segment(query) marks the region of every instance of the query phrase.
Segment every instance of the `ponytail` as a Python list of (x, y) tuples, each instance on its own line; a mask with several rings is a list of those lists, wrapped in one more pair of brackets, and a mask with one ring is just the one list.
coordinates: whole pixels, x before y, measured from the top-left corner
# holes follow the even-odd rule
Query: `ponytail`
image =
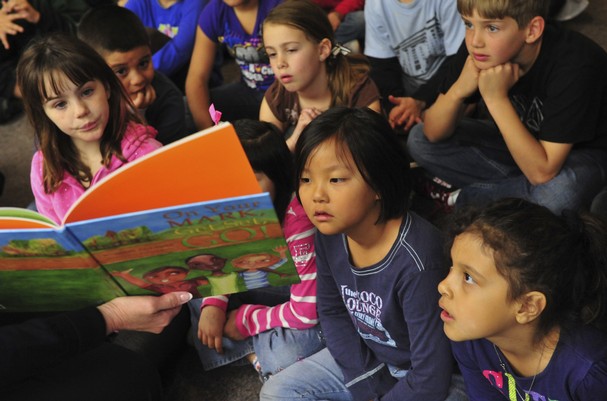
[(333, 44), (332, 55), (326, 60), (329, 86), (332, 96), (332, 102), (331, 106), (349, 106), (351, 96), (356, 86), (369, 75), (370, 65), (368, 60), (365, 56), (357, 54), (348, 54), (340, 44)]

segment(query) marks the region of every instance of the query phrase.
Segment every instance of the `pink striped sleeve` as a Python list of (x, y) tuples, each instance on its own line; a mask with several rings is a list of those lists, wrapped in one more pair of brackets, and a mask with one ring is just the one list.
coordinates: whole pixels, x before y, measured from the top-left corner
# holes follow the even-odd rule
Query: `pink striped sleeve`
[(201, 310), (206, 306), (215, 306), (221, 308), (224, 312), (227, 311), (228, 301), (228, 297), (225, 295), (222, 295), (218, 296), (214, 296), (206, 297), (202, 300), (201, 309)]
[(236, 325), (241, 334), (246, 337), (252, 336), (275, 327), (282, 327), (298, 329), (305, 329), (315, 326), (318, 322), (316, 307), (316, 267), (314, 245), (315, 229), (299, 203), (295, 197), (290, 204), (284, 221), (284, 231), (289, 249), (301, 279), (300, 283), (291, 286), (290, 300), (285, 303), (271, 307), (260, 305), (243, 305), (237, 310)]

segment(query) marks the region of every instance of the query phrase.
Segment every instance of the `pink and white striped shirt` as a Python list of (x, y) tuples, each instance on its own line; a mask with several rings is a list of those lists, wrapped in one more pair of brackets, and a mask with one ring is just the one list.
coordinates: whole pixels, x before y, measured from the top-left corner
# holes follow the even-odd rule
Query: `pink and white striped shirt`
[[(314, 245), (315, 228), (306, 215), (304, 210), (295, 196), (288, 207), (284, 221), (283, 228), (289, 250), (293, 258), (298, 273), (301, 279), (300, 283), (291, 286), (290, 300), (280, 305), (272, 306), (244, 304), (238, 308), (236, 318), (236, 325), (240, 333), (246, 337), (252, 336), (268, 330), (274, 327), (282, 327), (296, 329), (306, 329), (318, 325), (318, 317), (316, 309), (316, 267)], [(202, 308), (211, 305), (219, 307), (225, 311), (227, 308), (228, 296), (215, 296), (204, 298)]]

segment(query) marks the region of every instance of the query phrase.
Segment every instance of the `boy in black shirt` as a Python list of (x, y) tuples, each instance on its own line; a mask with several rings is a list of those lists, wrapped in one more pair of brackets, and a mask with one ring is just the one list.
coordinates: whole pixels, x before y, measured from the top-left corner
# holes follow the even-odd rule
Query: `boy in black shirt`
[[(593, 197), (607, 182), (607, 96), (607, 53), (591, 40), (577, 33), (545, 24), (549, 0), (511, 0), (499, 3), (491, 0), (458, 0), (458, 9), (466, 25), (465, 47), (460, 49), (442, 85), (438, 99), (426, 112), (423, 125), (416, 126), (409, 135), (408, 146), (412, 156), (424, 169), (461, 189), (451, 192), (433, 193), (434, 197), (449, 205), (483, 204), (491, 200), (506, 197), (520, 197), (545, 206), (558, 213), (564, 208), (577, 209), (588, 207)], [(473, 106), (476, 114), (470, 119)]]

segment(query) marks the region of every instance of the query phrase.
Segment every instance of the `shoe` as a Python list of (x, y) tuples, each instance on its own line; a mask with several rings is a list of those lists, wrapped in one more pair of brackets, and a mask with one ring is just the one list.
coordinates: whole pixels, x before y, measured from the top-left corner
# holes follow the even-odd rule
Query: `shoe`
[(588, 0), (567, 0), (563, 6), (555, 16), (555, 20), (562, 22), (567, 21), (573, 19), (579, 15), (587, 8), (589, 4)]
[(415, 192), (420, 195), (435, 201), (451, 208), (448, 203), (449, 196), (458, 189), (438, 177), (430, 175), (420, 168), (416, 168), (411, 170), (412, 187)]

